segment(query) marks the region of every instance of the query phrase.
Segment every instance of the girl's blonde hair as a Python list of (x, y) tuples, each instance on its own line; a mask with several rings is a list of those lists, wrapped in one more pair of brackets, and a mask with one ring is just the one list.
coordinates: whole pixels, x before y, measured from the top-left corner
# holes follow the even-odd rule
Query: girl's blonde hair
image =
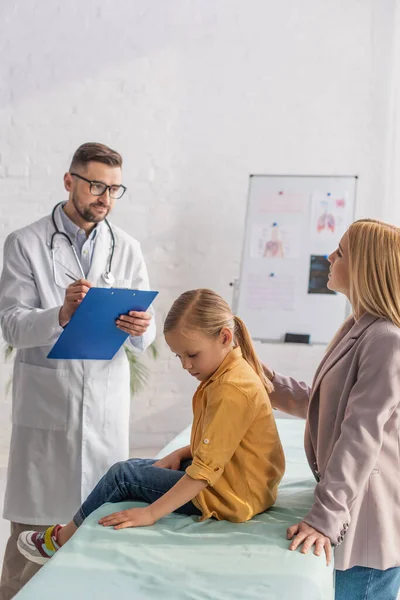
[(400, 328), (400, 228), (377, 220), (369, 219), (363, 219), (355, 222), (348, 228), (349, 257), (350, 300), (356, 319), (364, 312), (389, 320)]
[(248, 331), (243, 321), (232, 313), (231, 309), (224, 299), (212, 290), (206, 289), (198, 289), (185, 292), (174, 302), (166, 318), (164, 326), (164, 334), (176, 329), (180, 325), (186, 326), (190, 329), (196, 329), (208, 336), (217, 337), (223, 328), (227, 328), (232, 331), (234, 344), (240, 347), (244, 358), (251, 366), (260, 378), (268, 393), (273, 391), (273, 385), (266, 377), (257, 356)]

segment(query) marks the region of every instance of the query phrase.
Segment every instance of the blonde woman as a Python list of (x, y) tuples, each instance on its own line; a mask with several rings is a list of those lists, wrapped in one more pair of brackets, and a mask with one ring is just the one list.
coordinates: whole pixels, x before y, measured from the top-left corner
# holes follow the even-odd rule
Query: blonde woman
[(100, 524), (118, 529), (151, 525), (173, 511), (189, 515), (198, 515), (203, 520), (211, 517), (236, 522), (245, 522), (268, 508), (276, 501), (278, 485), (284, 473), (284, 457), (268, 394), (272, 387), (258, 360), (246, 327), (238, 317), (234, 317), (228, 304), (213, 291), (201, 289), (184, 293), (174, 303), (166, 319), (164, 330), (166, 342), (180, 360), (183, 368), (200, 383), (193, 399), (193, 420), (191, 444), (159, 460), (132, 459), (115, 465), (106, 473), (73, 518), (65, 527), (53, 526), (44, 533), (30, 531), (21, 534), (18, 541), (18, 549), (28, 559), (38, 564), (46, 563), (61, 545), (66, 543), (89, 515), (104, 503), (137, 500), (149, 503), (145, 508), (133, 508), (112, 514), (100, 520)]
[(347, 295), (354, 313), (334, 338), (317, 370), (312, 387), (275, 373), (264, 365), (265, 374), (273, 381), (275, 391), (270, 395), (273, 406), (289, 414), (306, 419), (305, 448), (308, 460), (317, 480), (314, 503), (303, 521), (290, 527), (287, 532), (291, 551), (301, 546), (304, 554), (312, 548), (317, 556), (325, 550), (328, 563), (331, 557), (331, 543), (335, 546), (336, 600), (396, 600), (400, 584), (400, 293), (400, 229), (382, 222), (366, 219), (353, 223), (340, 241), (339, 248), (328, 258), (331, 264), (328, 288)]

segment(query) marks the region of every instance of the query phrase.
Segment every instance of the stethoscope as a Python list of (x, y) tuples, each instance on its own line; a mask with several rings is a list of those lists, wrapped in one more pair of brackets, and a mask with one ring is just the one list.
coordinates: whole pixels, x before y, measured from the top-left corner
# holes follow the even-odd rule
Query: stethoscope
[[(52, 256), (53, 275), (56, 286), (64, 290), (66, 286), (60, 286), (57, 282), (55, 259), (55, 249), (54, 240), (58, 234), (59, 235), (63, 236), (68, 242), (71, 248), (83, 279), (87, 279), (86, 278), (82, 265), (72, 241), (68, 234), (62, 231), (60, 231), (56, 223), (55, 217), (55, 213), (58, 207), (64, 203), (60, 201), (53, 209), (51, 216), (52, 222), (55, 230), (50, 239), (50, 249)], [(115, 246), (115, 237), (110, 224), (106, 218), (104, 220), (109, 230), (111, 238), (111, 248), (107, 268), (102, 275), (103, 279), (107, 285), (112, 286), (115, 281), (115, 278), (111, 272)], [(71, 275), (67, 275), (72, 278)]]

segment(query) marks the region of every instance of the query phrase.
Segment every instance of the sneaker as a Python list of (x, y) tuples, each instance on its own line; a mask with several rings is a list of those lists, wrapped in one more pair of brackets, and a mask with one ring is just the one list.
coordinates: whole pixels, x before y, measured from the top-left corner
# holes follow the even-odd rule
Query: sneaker
[(17, 541), (17, 546), (19, 551), (24, 557), (30, 561), (43, 566), (55, 553), (60, 547), (57, 541), (57, 532), (61, 529), (61, 525), (56, 525), (48, 528), (45, 532), (29, 531), (25, 531), (20, 534)]

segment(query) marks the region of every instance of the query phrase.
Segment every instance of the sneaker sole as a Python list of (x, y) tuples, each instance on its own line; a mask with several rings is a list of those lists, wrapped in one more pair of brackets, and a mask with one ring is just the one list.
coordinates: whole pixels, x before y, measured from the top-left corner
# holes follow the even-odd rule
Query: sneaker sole
[(46, 564), (50, 559), (51, 557), (46, 558), (41, 556), (34, 556), (20, 544), (19, 539), (17, 542), (17, 546), (20, 553), (29, 561), (42, 566)]

